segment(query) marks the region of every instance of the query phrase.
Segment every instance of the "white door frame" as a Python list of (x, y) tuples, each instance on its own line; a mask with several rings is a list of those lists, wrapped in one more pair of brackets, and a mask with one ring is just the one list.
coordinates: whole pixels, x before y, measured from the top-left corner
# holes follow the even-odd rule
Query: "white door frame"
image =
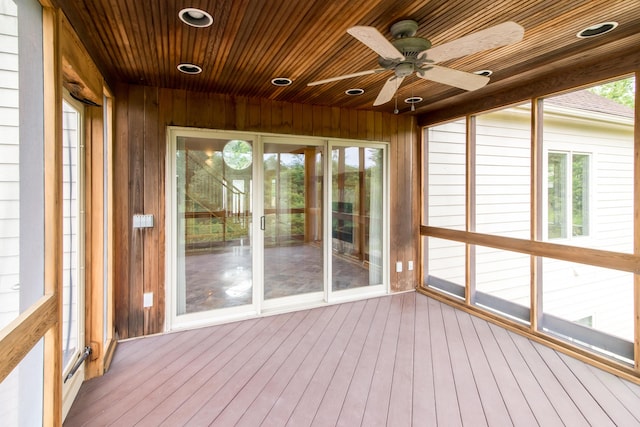
[[(183, 329), (238, 320), (299, 309), (379, 296), (389, 293), (390, 272), (389, 267), (389, 202), (388, 144), (379, 142), (362, 141), (248, 132), (230, 131), (167, 126), (166, 190), (166, 304), (165, 331)], [(252, 250), (253, 302), (250, 307), (245, 306), (225, 308), (181, 315), (177, 315), (177, 294), (175, 277), (177, 272), (177, 220), (175, 210), (177, 203), (176, 178), (176, 141), (179, 136), (202, 138), (231, 139), (245, 139), (253, 142), (252, 182), (252, 220), (250, 242)], [(263, 297), (264, 247), (264, 234), (260, 227), (260, 219), (264, 214), (263, 189), (257, 183), (262, 183), (264, 178), (263, 163), (263, 147), (265, 142), (284, 144), (309, 144), (323, 147), (324, 170), (323, 197), (323, 229), (324, 276), (325, 284), (322, 299), (314, 293), (307, 295), (305, 294), (264, 301)], [(331, 243), (331, 151), (334, 146), (379, 148), (383, 150), (384, 163), (383, 176), (383, 245), (382, 249), (383, 269), (383, 279), (380, 285), (355, 288), (336, 292), (332, 290), (330, 263), (332, 254)]]

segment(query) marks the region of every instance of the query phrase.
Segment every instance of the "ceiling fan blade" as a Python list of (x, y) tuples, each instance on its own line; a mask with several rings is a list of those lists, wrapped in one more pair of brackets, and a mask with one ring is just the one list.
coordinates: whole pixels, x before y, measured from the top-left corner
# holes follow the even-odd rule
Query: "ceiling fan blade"
[(416, 73), (418, 77), (436, 82), (445, 84), (470, 91), (478, 89), (486, 85), (490, 81), (489, 77), (461, 71), (435, 65), (430, 65), (431, 68)]
[(478, 52), (515, 43), (523, 39), (524, 33), (524, 28), (517, 23), (509, 21), (468, 35), (452, 41), (424, 51), (418, 56), (426, 54), (427, 59), (436, 63), (472, 54)]
[(348, 29), (347, 32), (374, 51), (383, 58), (389, 59), (404, 60), (404, 56), (374, 27), (366, 26), (355, 26)]
[(383, 68), (377, 68), (379, 69), (368, 70), (340, 76), (333, 77), (321, 80), (308, 83), (307, 86), (313, 86), (327, 83), (355, 77), (372, 74), (386, 70)]
[(378, 106), (386, 103), (391, 100), (402, 83), (404, 77), (397, 77), (394, 75), (387, 80), (382, 88), (372, 106)]

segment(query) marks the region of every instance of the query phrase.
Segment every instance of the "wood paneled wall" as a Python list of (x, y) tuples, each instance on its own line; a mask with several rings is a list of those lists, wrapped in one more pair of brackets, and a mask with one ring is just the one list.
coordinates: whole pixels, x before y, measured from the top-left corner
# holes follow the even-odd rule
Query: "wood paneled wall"
[[(116, 88), (114, 208), (115, 236), (115, 323), (120, 339), (160, 332), (164, 326), (165, 304), (165, 219), (165, 186), (166, 126), (171, 125), (203, 128), (381, 141), (389, 143), (390, 160), (391, 266), (402, 260), (404, 267), (403, 273), (391, 272), (391, 287), (393, 291), (411, 290), (418, 284), (418, 269), (407, 271), (407, 260), (418, 266), (420, 213), (419, 172), (418, 168), (419, 132), (414, 117), (365, 111), (272, 101), (264, 99), (241, 97), (140, 86), (121, 85)], [(132, 215), (142, 213), (155, 215), (154, 228), (132, 230)], [(154, 292), (153, 307), (143, 308), (144, 292)]]

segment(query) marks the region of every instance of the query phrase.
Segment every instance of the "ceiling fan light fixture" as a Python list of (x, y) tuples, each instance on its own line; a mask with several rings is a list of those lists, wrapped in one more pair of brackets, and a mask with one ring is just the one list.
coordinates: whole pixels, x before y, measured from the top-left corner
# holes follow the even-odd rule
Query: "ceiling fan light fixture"
[(582, 30), (575, 35), (579, 38), (588, 38), (598, 36), (610, 32), (618, 26), (618, 22), (611, 21), (610, 22), (606, 22), (593, 25)]
[(406, 98), (404, 101), (405, 103), (410, 104), (414, 104), (419, 103), (423, 101), (423, 98), (418, 96), (411, 96), (413, 97)]
[(479, 75), (488, 77), (492, 75), (493, 73), (493, 71), (488, 69), (484, 69), (482, 70), (475, 71), (472, 73)]
[(283, 77), (279, 77), (271, 80), (271, 83), (276, 86), (282, 87), (291, 85), (292, 84), (292, 80), (288, 78)]
[(195, 27), (201, 28), (211, 26), (213, 23), (213, 18), (210, 14), (203, 10), (195, 8), (187, 8), (180, 10), (178, 15), (181, 20), (186, 24)]
[(356, 96), (361, 95), (364, 93), (364, 90), (360, 88), (353, 88), (345, 91), (345, 94), (352, 96)]
[(202, 72), (202, 68), (199, 66), (194, 64), (186, 63), (182, 63), (177, 66), (178, 70), (183, 73), (187, 74), (191, 74), (193, 75), (198, 74)]

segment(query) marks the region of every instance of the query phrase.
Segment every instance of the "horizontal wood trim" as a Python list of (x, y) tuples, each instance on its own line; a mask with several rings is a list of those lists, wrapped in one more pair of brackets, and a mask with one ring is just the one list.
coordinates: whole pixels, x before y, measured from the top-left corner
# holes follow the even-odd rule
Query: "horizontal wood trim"
[(57, 309), (58, 311), (57, 298), (55, 295), (45, 295), (28, 309), (22, 313), (0, 332), (0, 382), (4, 380), (45, 334), (51, 328), (57, 324)]
[(558, 244), (498, 236), (426, 226), (422, 225), (421, 230), (421, 235), (489, 247), (532, 255), (592, 265), (640, 274), (640, 256), (588, 248), (584, 248)]

